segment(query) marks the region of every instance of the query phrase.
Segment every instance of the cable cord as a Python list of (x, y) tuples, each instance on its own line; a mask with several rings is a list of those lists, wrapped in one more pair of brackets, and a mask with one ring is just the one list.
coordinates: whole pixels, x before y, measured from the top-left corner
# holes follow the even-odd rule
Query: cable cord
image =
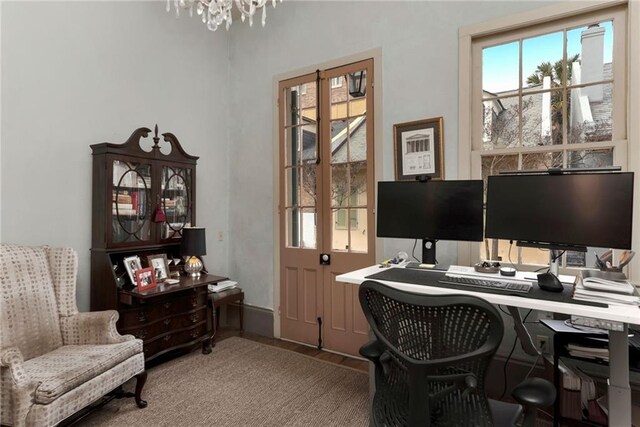
[[(515, 350), (516, 345), (519, 339), (518, 335), (516, 335), (512, 347), (503, 367), (503, 391), (498, 400), (502, 400), (506, 393), (508, 384), (507, 377), (507, 370), (508, 364)], [(530, 309), (523, 319), (523, 323), (525, 323), (529, 315), (534, 311)]]
[(417, 262), (421, 262), (415, 255), (415, 250), (417, 243), (418, 239), (416, 239), (415, 238), (414, 243), (412, 250), (412, 256)]

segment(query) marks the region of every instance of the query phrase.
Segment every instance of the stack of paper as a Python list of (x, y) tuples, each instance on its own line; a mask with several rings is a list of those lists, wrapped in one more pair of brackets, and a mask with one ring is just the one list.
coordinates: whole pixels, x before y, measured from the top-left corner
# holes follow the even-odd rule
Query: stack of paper
[(640, 298), (634, 286), (628, 281), (623, 273), (614, 273), (588, 270), (584, 270), (581, 274), (576, 282), (573, 298), (577, 300), (581, 300), (609, 304), (636, 305), (640, 305)]
[(570, 355), (572, 356), (590, 359), (600, 359), (605, 361), (609, 361), (609, 352), (608, 348), (600, 348), (584, 346), (579, 345), (571, 343), (567, 345), (567, 349)]
[(234, 288), (237, 286), (237, 282), (229, 280), (224, 280), (226, 281), (219, 282), (215, 284), (209, 284), (208, 287), (209, 292), (221, 292), (229, 289)]

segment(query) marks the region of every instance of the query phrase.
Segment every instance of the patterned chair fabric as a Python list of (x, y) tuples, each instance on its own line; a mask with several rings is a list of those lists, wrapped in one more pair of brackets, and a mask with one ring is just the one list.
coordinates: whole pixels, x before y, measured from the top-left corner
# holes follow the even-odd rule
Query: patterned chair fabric
[(116, 329), (117, 311), (79, 313), (75, 301), (77, 266), (77, 254), (70, 248), (32, 247), (2, 244), (0, 248), (0, 334), (1, 424), (17, 426), (45, 426), (54, 425), (116, 388), (131, 378), (144, 372), (144, 359), (141, 341), (130, 335), (121, 336)]

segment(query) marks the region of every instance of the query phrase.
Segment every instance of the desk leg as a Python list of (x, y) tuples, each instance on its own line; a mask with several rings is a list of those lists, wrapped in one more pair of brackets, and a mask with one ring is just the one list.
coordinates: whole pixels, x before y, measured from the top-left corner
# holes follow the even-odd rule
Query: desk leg
[(608, 391), (609, 413), (609, 426), (631, 426), (631, 393), (629, 380), (628, 339), (628, 328), (625, 323), (623, 331), (609, 331), (609, 350), (610, 354)]

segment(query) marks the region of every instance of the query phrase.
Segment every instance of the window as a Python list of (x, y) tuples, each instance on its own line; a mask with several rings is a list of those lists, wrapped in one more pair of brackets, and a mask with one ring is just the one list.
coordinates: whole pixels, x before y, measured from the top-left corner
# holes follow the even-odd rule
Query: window
[[(624, 8), (611, 8), (583, 15), (523, 28), (471, 39), (471, 68), (477, 74), (471, 75), (470, 151), (460, 155), (470, 156), (471, 178), (483, 178), (486, 184), (488, 176), (509, 170), (528, 170), (555, 167), (579, 168), (617, 165), (627, 169), (626, 100), (626, 16)], [(472, 257), (508, 260), (520, 265), (546, 265), (549, 260), (548, 252), (530, 248), (511, 247), (508, 241), (486, 240)], [(564, 267), (592, 267), (595, 259), (591, 249), (587, 254), (567, 252), (561, 262)]]
[(331, 88), (338, 88), (342, 87), (343, 83), (343, 76), (341, 76), (337, 77), (331, 78)]
[(301, 86), (300, 84), (300, 94), (302, 95), (306, 95), (307, 93), (307, 86), (306, 84), (302, 84)]

